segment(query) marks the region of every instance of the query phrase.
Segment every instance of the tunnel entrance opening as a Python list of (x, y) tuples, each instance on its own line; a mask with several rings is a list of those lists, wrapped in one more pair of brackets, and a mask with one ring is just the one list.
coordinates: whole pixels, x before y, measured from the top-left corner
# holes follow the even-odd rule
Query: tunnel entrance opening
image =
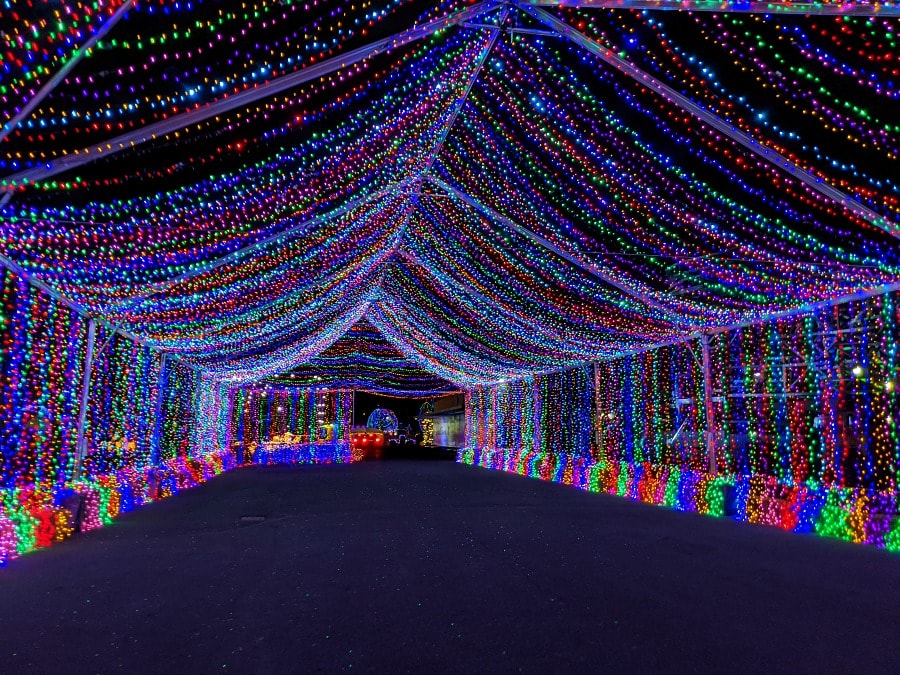
[(459, 394), (435, 397), (403, 396), (392, 396), (369, 392), (355, 392), (353, 399), (352, 424), (350, 436), (354, 457), (360, 460), (383, 459), (424, 459), (455, 460), (457, 451), (464, 445), (464, 433), (463, 415), (464, 397)]

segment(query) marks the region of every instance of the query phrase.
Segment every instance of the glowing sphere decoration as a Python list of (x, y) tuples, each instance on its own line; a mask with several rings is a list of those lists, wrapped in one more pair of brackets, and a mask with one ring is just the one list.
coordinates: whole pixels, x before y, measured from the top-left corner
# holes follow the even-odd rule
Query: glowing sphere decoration
[(384, 408), (376, 408), (370, 415), (367, 422), (367, 427), (373, 429), (377, 429), (389, 434), (396, 433), (398, 428), (398, 421), (396, 416), (391, 410)]

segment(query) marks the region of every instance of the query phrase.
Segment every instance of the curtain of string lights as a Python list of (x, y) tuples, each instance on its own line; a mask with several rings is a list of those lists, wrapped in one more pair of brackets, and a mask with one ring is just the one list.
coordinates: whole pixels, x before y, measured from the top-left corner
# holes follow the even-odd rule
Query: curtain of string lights
[(896, 395), (900, 244), (898, 7), (892, 3), (677, 3), (653, 3), (444, 1), (253, 0), (236, 5), (208, 1), (0, 2), (0, 265), (0, 563), (249, 461), (345, 461), (341, 448), (328, 457), (310, 450), (330, 424), (333, 443), (345, 443), (354, 389), (396, 395), (466, 392), (468, 444), (460, 459), (682, 508), (898, 548)]
[(707, 342), (713, 386), (706, 395), (701, 339), (596, 363), (592, 380), (573, 370), (568, 381), (548, 389), (538, 387), (539, 377), (474, 389), (467, 400), (467, 447), (462, 460), (690, 511), (729, 516), (801, 532), (812, 531), (861, 543), (900, 548), (896, 514), (900, 442), (895, 421), (900, 412), (896, 393), (898, 318), (896, 293), (832, 307), (811, 314), (714, 334)]

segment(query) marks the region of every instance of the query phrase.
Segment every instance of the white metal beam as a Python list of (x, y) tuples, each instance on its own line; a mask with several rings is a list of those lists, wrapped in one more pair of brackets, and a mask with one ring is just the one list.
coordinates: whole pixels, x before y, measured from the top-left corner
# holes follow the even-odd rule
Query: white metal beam
[(852, 302), (856, 302), (900, 291), (900, 282), (897, 282), (864, 289), (831, 299), (804, 305), (778, 312), (767, 313), (746, 321), (723, 326), (698, 328), (690, 334), (655, 342), (637, 349), (627, 349), (612, 355), (589, 362), (574, 363), (548, 372), (555, 372), (572, 368), (589, 363), (599, 363), (644, 353), (667, 347), (689, 344), (691, 340), (700, 339), (703, 332), (711, 336), (784, 319), (813, 314), (814, 312)]
[[(402, 245), (405, 234), (414, 211), (418, 206), (419, 199), (421, 195), (421, 185), (423, 180), (431, 175), (431, 171), (434, 163), (437, 159), (463, 107), (480, 75), (486, 60), (495, 45), (501, 31), (501, 27), (508, 15), (510, 10), (508, 6), (504, 6), (501, 11), (496, 25), (487, 24), (478, 28), (485, 27), (495, 30), (482, 50), (475, 64), (475, 68), (470, 76), (462, 93), (452, 105), (445, 121), (434, 145), (426, 158), (424, 166), (411, 181), (413, 185), (402, 217), (402, 221), (393, 244), (391, 257)], [(379, 289), (383, 278), (383, 274), (378, 283)]]
[(441, 30), (467, 21), (499, 6), (499, 0), (485, 0), (467, 8), (338, 55), (284, 76), (278, 77), (258, 86), (212, 102), (202, 107), (164, 119), (44, 164), (11, 175), (0, 180), (0, 190), (10, 191), (32, 182), (43, 180), (121, 151), (180, 130), (299, 86), (365, 60), (421, 39)]
[(618, 55), (611, 49), (600, 44), (573, 27), (541, 8), (532, 6), (527, 1), (519, 0), (520, 9), (561, 35), (588, 51), (612, 67), (668, 100), (719, 132), (730, 138), (768, 162), (801, 181), (813, 190), (844, 207), (866, 221), (895, 237), (900, 238), (900, 229), (897, 225), (829, 183), (804, 169), (783, 155), (763, 144), (729, 122), (723, 120), (672, 88)]
[(607, 9), (656, 10), (728, 13), (824, 15), (853, 16), (900, 16), (900, 3), (889, 0), (885, 2), (792, 2), (788, 0), (774, 0), (769, 2), (730, 0), (522, 0), (523, 4), (538, 6)]
[(150, 347), (154, 346), (145, 339), (123, 330), (117, 328), (110, 322), (99, 317), (95, 317), (90, 311), (66, 297), (56, 290), (30, 273), (6, 255), (0, 254), (0, 266), (7, 269), (14, 274), (23, 279), (29, 284), (45, 293), (58, 302), (77, 314), (88, 319), (96, 318), (122, 336)]
[(863, 289), (832, 299), (808, 304), (791, 309), (765, 314), (757, 318), (724, 326), (706, 327), (699, 329), (711, 334), (722, 333), (742, 328), (813, 313), (819, 310), (851, 302), (861, 301), (888, 293), (900, 291), (900, 281)]
[[(157, 351), (165, 351), (156, 344), (144, 338), (127, 331), (103, 317), (98, 316), (63, 295), (58, 291), (36, 277), (7, 256), (0, 254), (0, 267), (6, 268), (11, 272), (24, 280), (29, 284), (43, 292), (70, 310), (88, 320), (94, 320), (109, 328), (113, 335), (117, 333), (123, 337)], [(171, 359), (180, 360), (189, 367), (195, 370), (200, 370), (196, 366), (182, 359), (176, 355), (170, 355)]]
[(461, 111), (480, 75), (486, 61), (497, 41), (510, 10), (509, 6), (504, 6), (495, 25), (486, 24), (480, 27), (494, 30), (488, 43), (482, 51), (476, 63), (476, 67), (469, 80), (463, 93), (454, 104), (435, 146), (432, 150), (421, 175), (429, 175), (433, 165), (440, 153)]
[(151, 455), (150, 462), (152, 466), (158, 466), (161, 453), (162, 415), (162, 405), (165, 394), (164, 389), (167, 385), (168, 376), (167, 371), (167, 352), (162, 352), (160, 362), (160, 367), (157, 378), (157, 390), (154, 405), (154, 418), (151, 439), (150, 453)]
[(702, 353), (702, 365), (704, 385), (704, 402), (706, 435), (705, 444), (708, 462), (708, 472), (714, 477), (717, 473), (716, 438), (715, 414), (713, 402), (712, 370), (710, 344), (710, 336), (704, 332), (700, 337), (700, 341)]

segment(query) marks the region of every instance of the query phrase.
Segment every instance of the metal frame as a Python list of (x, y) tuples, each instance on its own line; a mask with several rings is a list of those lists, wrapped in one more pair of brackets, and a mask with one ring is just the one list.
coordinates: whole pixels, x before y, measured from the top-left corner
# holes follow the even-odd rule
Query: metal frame
[[(116, 152), (278, 93), (358, 62), (425, 37), (445, 28), (466, 22), (470, 19), (502, 6), (499, 0), (486, 0), (466, 9), (364, 46), (288, 75), (272, 80), (261, 86), (215, 102), (204, 108), (178, 115), (97, 145), (93, 154), (88, 150), (52, 163), (48, 167), (29, 169), (2, 179), (6, 183), (43, 179), (97, 159), (101, 155), (108, 156)], [(327, 213), (315, 216), (267, 238), (158, 284), (153, 288), (130, 298), (114, 309), (119, 312), (128, 312), (140, 306), (149, 298), (197, 276), (214, 270), (239, 257), (293, 234), (303, 228), (338, 217), (393, 192), (397, 193), (421, 182), (423, 175), (429, 172), (453, 126), (497, 38), (496, 33), (480, 56), (475, 70), (462, 96), (456, 101), (435, 147), (430, 153), (424, 169), (415, 179), (409, 178), (368, 196), (351, 201)], [(84, 312), (47, 285), (16, 266), (18, 272), (55, 297), (77, 311)], [(124, 331), (119, 323), (97, 352), (102, 354), (116, 332), (146, 344), (145, 340)], [(416, 197), (412, 194), (398, 235), (402, 239)], [(7, 192), (0, 200), (0, 207), (14, 195), (13, 188), (7, 185)], [(509, 6), (503, 6), (500, 25), (509, 13)], [(56, 81), (65, 79), (65, 71)], [(0, 264), (4, 263), (5, 256), (0, 256)]]
[(490, 219), (501, 223), (537, 244), (546, 250), (560, 257), (609, 285), (663, 313), (672, 320), (675, 325), (679, 322), (673, 318), (677, 313), (648, 295), (643, 294), (615, 279), (592, 263), (581, 258), (575, 253), (564, 250), (552, 242), (513, 221), (495, 210), (438, 178), (429, 176), (427, 180), (446, 192), (452, 197), (478, 211)]
[[(119, 21), (133, 6), (135, 0), (126, 0), (116, 11), (82, 46), (75, 51), (61, 69), (55, 73), (51, 79), (46, 82), (32, 99), (12, 118), (0, 130), (0, 143), (18, 126), (21, 121), (27, 118), (30, 114), (66, 77), (78, 63)], [(0, 200), (0, 207), (9, 200), (5, 196), (4, 200)]]
[[(306, 221), (165, 282), (158, 288), (130, 299), (122, 311), (177, 284), (225, 264), (231, 260), (284, 237), (312, 223), (336, 217), (388, 193), (427, 180), (474, 209), (499, 222), (619, 290), (671, 316), (674, 312), (650, 297), (622, 284), (595, 266), (521, 226), (440, 179), (429, 174), (503, 28), (511, 4), (497, 0), (485, 0), (466, 9), (382, 39), (192, 111), (144, 127), (53, 162), (49, 167), (37, 167), (3, 178), (0, 191), (6, 191), (2, 204), (12, 196), (16, 182), (43, 179), (252, 103), (417, 40), (454, 25), (465, 25), (469, 20), (502, 7), (503, 14), (497, 25), (480, 24), (469, 27), (495, 30), (489, 44), (482, 53), (464, 94), (455, 102), (436, 145), (421, 173), (392, 187)], [(550, 28), (554, 33), (568, 38), (613, 67), (663, 96), (828, 198), (834, 200), (894, 236), (900, 236), (894, 224), (758, 142), (542, 9), (541, 6), (644, 8), (701, 11), (900, 16), (900, 5), (890, 3), (873, 5), (793, 3), (783, 2), (734, 4), (699, 0), (672, 2), (662, 0), (517, 0), (514, 5)], [(900, 282), (859, 291), (842, 297), (774, 313), (740, 323), (700, 329), (692, 326), (692, 333), (602, 359), (592, 363), (700, 338), (708, 343), (710, 335), (778, 319), (809, 313), (815, 310), (900, 290)], [(159, 350), (146, 340), (93, 315), (23, 269), (6, 256), (0, 255), (0, 264), (82, 316), (88, 317), (90, 339), (89, 361), (93, 360), (96, 322), (100, 320), (122, 336)], [(2, 131), (8, 134), (66, 75), (76, 63), (130, 8), (134, 0), (128, 0), (39, 93)], [(545, 372), (556, 372), (584, 364), (571, 364)], [(410, 205), (415, 204), (415, 192), (410, 199)]]
[(376, 41), (286, 75), (275, 78), (261, 85), (215, 101), (197, 109), (170, 117), (89, 147), (40, 166), (18, 172), (0, 180), (0, 191), (14, 191), (17, 185), (47, 179), (58, 174), (169, 134), (299, 86), (365, 60), (429, 36), (434, 33), (469, 20), (499, 6), (499, 0), (484, 0), (468, 8)]
[(618, 55), (612, 49), (603, 46), (540, 7), (534, 7), (525, 2), (519, 2), (518, 7), (537, 20), (640, 84), (657, 93), (719, 132), (727, 136), (774, 166), (793, 176), (815, 191), (842, 206), (873, 225), (895, 237), (900, 238), (900, 229), (897, 225), (819, 177), (809, 172), (778, 152), (764, 145), (732, 124), (718, 117), (680, 93)]

